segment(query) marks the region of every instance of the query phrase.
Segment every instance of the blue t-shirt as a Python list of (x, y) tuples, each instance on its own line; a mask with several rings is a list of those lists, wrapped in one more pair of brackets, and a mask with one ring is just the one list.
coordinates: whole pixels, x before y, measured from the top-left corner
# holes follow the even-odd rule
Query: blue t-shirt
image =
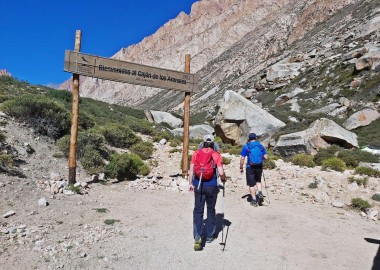
[[(257, 145), (259, 146), (263, 156), (266, 154), (267, 154), (267, 152), (264, 146), (258, 141), (254, 141), (246, 143), (242, 149), (241, 154), (242, 157), (247, 157), (249, 153), (249, 148), (254, 146)], [(251, 167), (248, 161), (246, 165), (247, 168)]]

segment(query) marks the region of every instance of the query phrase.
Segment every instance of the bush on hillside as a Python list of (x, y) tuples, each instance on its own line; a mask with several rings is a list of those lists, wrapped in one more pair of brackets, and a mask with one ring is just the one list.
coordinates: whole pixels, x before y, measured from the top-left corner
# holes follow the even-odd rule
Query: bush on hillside
[(315, 181), (313, 182), (311, 182), (308, 186), (308, 188), (312, 189), (316, 189), (318, 187), (318, 183)]
[(297, 155), (293, 156), (292, 161), (293, 164), (298, 165), (302, 167), (314, 167), (316, 166), (313, 160), (313, 156), (308, 154), (300, 153), (302, 154), (295, 154)]
[(367, 186), (368, 182), (368, 177), (361, 178), (357, 178), (357, 177), (352, 176), (348, 178), (348, 180), (351, 184), (352, 183), (356, 182), (358, 186), (363, 185), (365, 187)]
[(174, 136), (170, 131), (166, 130), (156, 130), (153, 135), (153, 141), (155, 142), (159, 142), (163, 139), (166, 139), (164, 140), (169, 141), (174, 138)]
[(380, 202), (380, 193), (376, 193), (370, 198), (378, 202)]
[(42, 95), (35, 95), (27, 94), (7, 101), (3, 104), (2, 109), (11, 116), (23, 121), (29, 126), (35, 129), (39, 133), (50, 137), (56, 139), (68, 133), (70, 129), (71, 118), (69, 112), (61, 105), (54, 101), (53, 101)]
[(359, 166), (361, 167), (356, 167), (355, 169), (355, 173), (357, 174), (371, 176), (376, 177), (380, 177), (380, 171), (377, 170), (372, 168), (367, 167), (363, 167)]
[[(90, 146), (94, 149), (98, 151), (96, 152), (102, 153), (102, 156), (107, 157), (106, 155), (104, 156), (103, 152), (105, 152), (104, 143), (105, 141), (103, 136), (99, 134), (97, 134), (91, 131), (87, 131), (85, 132), (80, 132), (78, 133), (77, 142), (77, 156), (78, 158), (83, 156), (84, 154), (85, 148), (86, 146)], [(69, 151), (70, 135), (67, 135), (58, 140), (57, 144), (59, 148), (64, 154), (67, 158), (69, 154)]]
[(221, 153), (229, 153), (229, 154), (237, 156), (240, 155), (242, 148), (243, 147), (239, 145), (235, 145), (220, 143), (219, 145), (221, 149)]
[(231, 159), (226, 157), (222, 157), (222, 163), (225, 165), (227, 165), (231, 163)]
[(130, 147), (141, 140), (141, 138), (134, 133), (129, 127), (112, 123), (106, 125), (99, 128), (99, 130), (104, 137), (107, 143), (108, 143), (112, 146), (122, 148), (128, 148)]
[(368, 210), (371, 206), (368, 201), (364, 200), (360, 198), (353, 198), (352, 201), (352, 207), (355, 209), (357, 209), (361, 211), (367, 212)]
[(345, 162), (348, 167), (354, 168), (358, 166), (360, 162), (365, 162), (374, 163), (379, 162), (379, 157), (369, 152), (363, 151), (359, 149), (354, 149), (352, 150), (345, 150), (339, 151), (337, 157), (341, 159)]
[(88, 173), (93, 174), (98, 174), (105, 171), (105, 164), (102, 157), (99, 152), (90, 145), (86, 145), (83, 150), (82, 156), (79, 159), (83, 167)]
[(174, 138), (170, 140), (170, 144), (168, 144), (172, 147), (176, 147), (182, 144), (182, 142), (178, 137), (174, 137)]
[(263, 164), (263, 168), (266, 169), (272, 169), (276, 168), (276, 164), (274, 160), (270, 159), (266, 160), (265, 160)]
[(141, 142), (135, 144), (130, 148), (131, 152), (137, 154), (141, 159), (146, 160), (150, 158), (155, 149), (154, 148), (153, 144), (150, 142), (145, 142), (141, 141)]
[(322, 161), (329, 158), (336, 157), (336, 155), (341, 148), (339, 146), (333, 145), (326, 148), (320, 149), (318, 153), (314, 156), (314, 161), (316, 164), (316, 165), (320, 166), (322, 165)]
[(322, 161), (322, 169), (327, 169), (327, 168), (341, 172), (342, 172), (346, 169), (346, 165), (345, 165), (344, 161), (336, 157), (331, 157), (333, 158), (329, 158)]
[(146, 164), (142, 161), (140, 157), (134, 154), (129, 154), (123, 153), (125, 154), (114, 154), (111, 156), (110, 163), (106, 167), (106, 176), (111, 178), (115, 178), (120, 181), (127, 180), (135, 180), (138, 174), (149, 175), (150, 171)]

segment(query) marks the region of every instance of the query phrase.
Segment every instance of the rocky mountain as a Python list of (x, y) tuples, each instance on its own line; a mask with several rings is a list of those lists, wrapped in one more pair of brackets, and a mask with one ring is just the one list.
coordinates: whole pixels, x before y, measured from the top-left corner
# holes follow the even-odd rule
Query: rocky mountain
[[(213, 120), (217, 114), (226, 92), (232, 90), (284, 122), (286, 126), (282, 133), (299, 131), (318, 117), (326, 117), (340, 124), (364, 110), (371, 111), (362, 120), (372, 119), (366, 125), (377, 119), (380, 93), (380, 47), (379, 43), (380, 29), (380, 5), (378, 1), (370, 0), (358, 1), (350, 0), (329, 1), (325, 0), (305, 1), (262, 1), (210, 0), (194, 2), (190, 14), (181, 13), (174, 19), (165, 24), (155, 33), (137, 44), (122, 49), (112, 57), (117, 59), (170, 69), (184, 70), (184, 54), (191, 54), (191, 72), (199, 75), (199, 92), (192, 95), (191, 106), (191, 114), (200, 114), (202, 119)], [(99, 79), (82, 77), (81, 90), (82, 95), (112, 103), (116, 103), (146, 109), (182, 113), (183, 105), (183, 92), (169, 91), (119, 83)], [(244, 129), (250, 129), (250, 125), (232, 130), (245, 136)], [(227, 123), (241, 124), (241, 120), (226, 119)], [(60, 88), (70, 89), (69, 82), (65, 82)], [(219, 136), (231, 139), (222, 132)]]
[(13, 76), (5, 69), (1, 69), (0, 72), (0, 76)]
[[(353, 0), (325, 1), (286, 1), (268, 0), (264, 1), (236, 0), (211, 0), (197, 2), (193, 4), (190, 14), (180, 13), (175, 19), (171, 20), (164, 25), (154, 34), (146, 38), (139, 43), (122, 49), (113, 56), (113, 58), (165, 68), (184, 70), (184, 55), (188, 53), (192, 56), (191, 65), (191, 73), (197, 72), (200, 76), (201, 93), (194, 97), (194, 101), (212, 86), (217, 86), (222, 94), (224, 87), (220, 87), (235, 76), (234, 85), (251, 76), (285, 56), (281, 54), (273, 57), (309, 32), (319, 23), (326, 21), (344, 7), (358, 2)], [(173, 108), (181, 102), (182, 93), (174, 93), (169, 91), (136, 86), (90, 78), (83, 78), (81, 86), (82, 95), (109, 102), (141, 107), (149, 107), (153, 109), (167, 110)], [(70, 88), (70, 83), (66, 82), (60, 88)], [(156, 100), (158, 96), (159, 103), (152, 103), (148, 98)]]

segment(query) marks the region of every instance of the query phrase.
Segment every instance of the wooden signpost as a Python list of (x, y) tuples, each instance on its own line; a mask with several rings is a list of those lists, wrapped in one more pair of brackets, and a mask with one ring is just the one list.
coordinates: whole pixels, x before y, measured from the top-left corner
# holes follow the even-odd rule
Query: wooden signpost
[(70, 137), (69, 162), (69, 184), (74, 184), (76, 181), (76, 159), (79, 109), (79, 75), (132, 84), (185, 92), (183, 128), (183, 139), (182, 174), (184, 178), (188, 175), (188, 162), (189, 138), (190, 97), (190, 94), (198, 91), (198, 80), (196, 75), (190, 73), (190, 55), (185, 55), (185, 72), (171, 70), (149, 66), (113, 59), (80, 53), (81, 41), (81, 31), (77, 29), (76, 34), (74, 51), (65, 50), (64, 70), (73, 73), (72, 102), (72, 121)]

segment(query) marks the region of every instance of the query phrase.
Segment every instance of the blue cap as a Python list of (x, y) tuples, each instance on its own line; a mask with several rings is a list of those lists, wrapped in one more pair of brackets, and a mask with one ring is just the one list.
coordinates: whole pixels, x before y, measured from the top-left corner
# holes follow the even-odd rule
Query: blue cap
[(249, 139), (252, 140), (257, 138), (256, 134), (254, 133), (250, 133), (249, 135)]

